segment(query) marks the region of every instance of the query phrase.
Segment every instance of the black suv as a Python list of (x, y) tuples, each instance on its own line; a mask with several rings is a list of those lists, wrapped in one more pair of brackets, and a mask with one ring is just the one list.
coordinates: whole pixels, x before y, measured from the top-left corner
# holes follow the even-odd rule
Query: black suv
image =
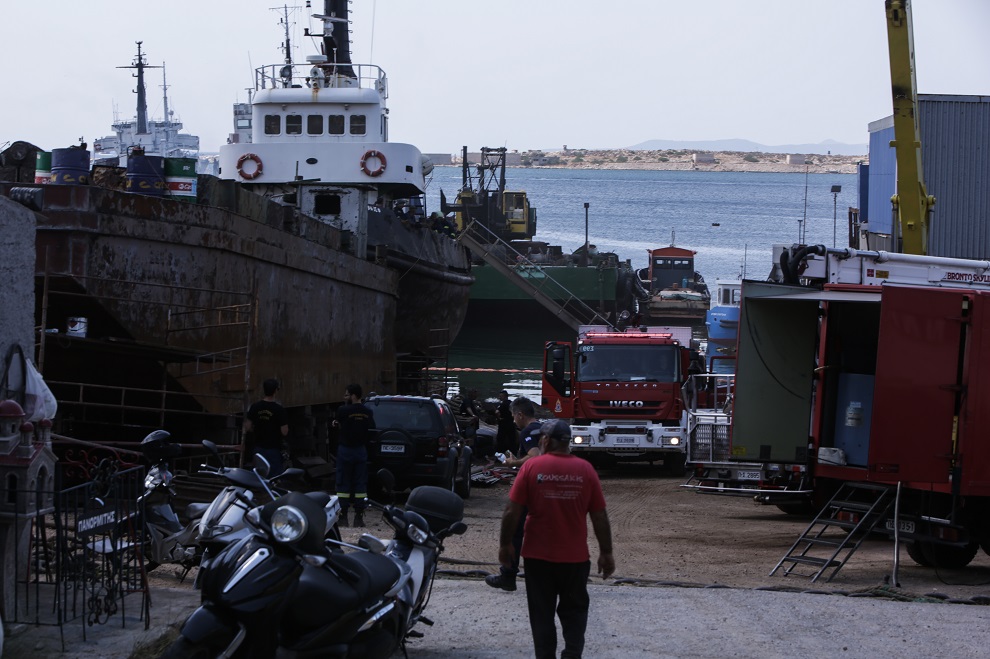
[(369, 463), (375, 468), (368, 471), (384, 467), (394, 474), (399, 490), (425, 484), (435, 485), (452, 490), (465, 499), (470, 498), (472, 449), (465, 445), (452, 410), (445, 400), (437, 397), (403, 396), (375, 396), (364, 403), (372, 410), (376, 427), (369, 446)]

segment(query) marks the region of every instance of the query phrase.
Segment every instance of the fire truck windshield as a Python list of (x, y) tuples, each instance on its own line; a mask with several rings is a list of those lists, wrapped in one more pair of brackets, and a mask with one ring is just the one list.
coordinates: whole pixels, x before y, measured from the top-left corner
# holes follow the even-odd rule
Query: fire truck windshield
[(679, 381), (678, 348), (672, 345), (582, 345), (578, 348), (577, 371), (577, 382), (620, 382), (639, 381), (669, 383)]

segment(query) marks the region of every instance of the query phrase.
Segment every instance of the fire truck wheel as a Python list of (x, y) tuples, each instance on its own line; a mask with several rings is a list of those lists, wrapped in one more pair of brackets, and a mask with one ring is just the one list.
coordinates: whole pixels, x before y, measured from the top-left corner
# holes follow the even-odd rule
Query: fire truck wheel
[(931, 563), (928, 559), (924, 551), (924, 547), (922, 543), (915, 541), (907, 541), (905, 544), (908, 555), (914, 562), (923, 567), (931, 567)]
[(669, 454), (664, 457), (663, 469), (666, 473), (673, 476), (683, 476), (685, 472), (685, 468), (686, 456), (683, 454)]
[(805, 502), (785, 503), (776, 504), (777, 508), (786, 514), (796, 516), (806, 516), (813, 515), (817, 512), (810, 500)]
[[(972, 541), (962, 547), (924, 542), (917, 542), (909, 543), (908, 553), (911, 558), (920, 565), (946, 569), (959, 569), (967, 566), (974, 558), (979, 548), (979, 542)], [(917, 545), (927, 563), (920, 562), (912, 552), (911, 545)]]

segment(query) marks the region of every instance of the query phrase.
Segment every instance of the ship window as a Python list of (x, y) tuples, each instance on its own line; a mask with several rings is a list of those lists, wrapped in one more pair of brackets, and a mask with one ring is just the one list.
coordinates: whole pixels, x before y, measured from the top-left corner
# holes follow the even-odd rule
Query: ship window
[(345, 118), (343, 115), (329, 115), (328, 120), (328, 134), (339, 135), (344, 134)]
[(244, 128), (248, 129), (251, 128), (251, 119), (238, 119), (236, 124), (238, 128)]
[(352, 115), (350, 121), (350, 134), (355, 135), (362, 135), (366, 134), (366, 115)]
[(316, 194), (314, 198), (314, 213), (318, 215), (340, 215), (341, 211), (341, 199), (340, 195), (334, 194)]
[(307, 115), (307, 133), (311, 135), (319, 135), (323, 133), (323, 115)]
[(281, 133), (281, 115), (265, 115), (264, 124), (265, 134), (270, 135), (277, 135)]
[(286, 134), (294, 135), (298, 135), (302, 134), (302, 115), (288, 115), (286, 118)]

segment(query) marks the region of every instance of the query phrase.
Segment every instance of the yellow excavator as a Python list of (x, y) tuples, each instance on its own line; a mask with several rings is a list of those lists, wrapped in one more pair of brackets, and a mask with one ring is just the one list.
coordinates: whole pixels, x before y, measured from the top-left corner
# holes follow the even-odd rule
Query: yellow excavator
[(895, 148), (897, 169), (897, 193), (891, 198), (895, 230), (899, 231), (902, 242), (901, 252), (912, 254), (927, 255), (929, 222), (935, 198), (927, 193), (923, 174), (914, 59), (913, 33), (910, 0), (885, 0), (893, 103), (894, 140), (889, 144)]

